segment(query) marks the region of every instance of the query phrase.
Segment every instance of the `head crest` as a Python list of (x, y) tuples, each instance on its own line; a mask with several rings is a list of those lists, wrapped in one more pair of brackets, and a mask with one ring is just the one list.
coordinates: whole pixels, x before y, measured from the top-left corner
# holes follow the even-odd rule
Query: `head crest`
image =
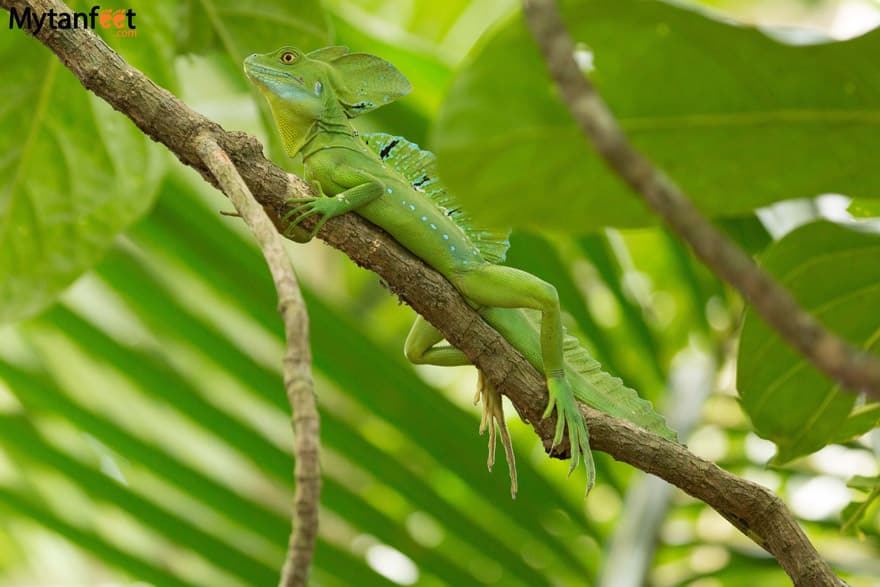
[[(331, 78), (339, 100), (349, 118), (355, 117), (390, 103), (411, 92), (411, 85), (404, 75), (390, 63), (378, 57), (364, 53), (353, 53), (343, 54), (331, 60), (327, 60), (333, 73)], [(329, 55), (334, 48), (338, 54), (339, 46), (318, 50), (322, 53), (319, 59), (324, 60), (324, 55)]]
[(329, 62), (348, 53), (348, 48), (344, 46), (329, 46), (324, 48), (318, 49), (307, 54), (307, 57), (317, 60)]

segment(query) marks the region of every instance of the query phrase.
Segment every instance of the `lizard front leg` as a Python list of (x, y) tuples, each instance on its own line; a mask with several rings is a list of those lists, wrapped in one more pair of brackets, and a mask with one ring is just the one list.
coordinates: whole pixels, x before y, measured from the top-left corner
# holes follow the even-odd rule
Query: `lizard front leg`
[(319, 221), (306, 239), (298, 239), (298, 242), (305, 242), (312, 239), (329, 219), (357, 209), (371, 202), (382, 195), (386, 189), (383, 182), (369, 174), (357, 169), (346, 166), (340, 166), (333, 169), (328, 179), (333, 184), (347, 188), (332, 196), (325, 195), (320, 181), (312, 181), (312, 187), (320, 196), (308, 196), (287, 200), (293, 207), (283, 218), (294, 219), (286, 229), (293, 232), (303, 220), (311, 216), (319, 216)]
[[(487, 468), (492, 471), (495, 461), (495, 452), (497, 444), (496, 429), (500, 432), (502, 444), (506, 455), (511, 483), (511, 496), (515, 499), (518, 489), (516, 465), (511, 440), (504, 416), (501, 394), (485, 378), (478, 370), (478, 384), (474, 404), (482, 402), (482, 415), (479, 431), (481, 435), (489, 429)], [(441, 366), (458, 366), (471, 364), (467, 357), (458, 349), (450, 345), (438, 345), (444, 338), (441, 332), (419, 315), (414, 322), (406, 341), (404, 351), (407, 358), (412, 364), (427, 364)]]

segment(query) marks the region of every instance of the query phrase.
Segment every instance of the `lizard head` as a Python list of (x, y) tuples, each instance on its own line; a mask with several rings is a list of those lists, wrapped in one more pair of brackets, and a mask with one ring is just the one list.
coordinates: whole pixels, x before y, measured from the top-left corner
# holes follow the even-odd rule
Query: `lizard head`
[(322, 72), (298, 50), (292, 47), (283, 47), (271, 53), (251, 55), (244, 60), (244, 70), (247, 76), (265, 96), (274, 109), (278, 102), (287, 102), (304, 113), (314, 111), (315, 117), (320, 115), (323, 101), (321, 89)]
[[(270, 53), (250, 55), (244, 62), (245, 73), (270, 101), (281, 99), (310, 111), (317, 105), (325, 106), (329, 99), (334, 98), (349, 119), (387, 104), (409, 93), (411, 87), (407, 79), (393, 65), (382, 59), (365, 53), (349, 53), (346, 47), (331, 46), (306, 54), (295, 48), (287, 46)], [(322, 110), (316, 117), (326, 114)]]
[(363, 53), (349, 53), (346, 47), (330, 46), (307, 54), (295, 48), (287, 46), (270, 53), (250, 55), (244, 62), (244, 72), (267, 99), (282, 136), (286, 152), (294, 157), (316, 131), (316, 121), (348, 125), (346, 120), (385, 105), (407, 94), (411, 89), (408, 80), (391, 64), (377, 57)]

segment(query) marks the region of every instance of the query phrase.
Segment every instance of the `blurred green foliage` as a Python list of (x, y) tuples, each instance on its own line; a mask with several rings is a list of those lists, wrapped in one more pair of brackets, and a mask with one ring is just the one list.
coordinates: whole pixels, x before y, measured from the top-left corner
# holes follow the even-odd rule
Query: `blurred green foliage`
[[(566, 21), (576, 39), (585, 41), (577, 57), (636, 146), (673, 177), (703, 211), (712, 216), (735, 216), (780, 200), (833, 191), (859, 197), (878, 197), (880, 185), (870, 153), (878, 150), (877, 116), (880, 81), (872, 58), (880, 49), (880, 31), (848, 41), (810, 46), (783, 45), (759, 30), (718, 21), (671, 4), (638, 0), (563, 2)], [(593, 150), (546, 79), (546, 68), (519, 15), (503, 25), (458, 73), (440, 112), (432, 137), (444, 178), (458, 192), (467, 193), (474, 212), (499, 224), (582, 232), (604, 226), (637, 226), (653, 220), (650, 213)], [(529, 173), (510, 173), (511, 169), (527, 169)]]
[[(44, 47), (14, 30), (0, 37), (6, 68), (0, 84), (0, 145), (0, 317), (13, 323), (0, 328), (0, 584), (118, 584), (130, 580), (165, 586), (273, 584), (283, 558), (289, 526), (293, 470), (289, 413), (281, 382), (282, 338), (270, 276), (241, 222), (216, 213), (230, 208), (223, 198), (82, 88)], [(125, 58), (223, 126), (257, 133), (278, 165), (298, 169), (282, 155), (271, 122), (241, 74), (241, 57), (290, 43), (308, 50), (332, 42), (380, 55), (396, 64), (413, 81), (413, 96), (358, 120), (363, 129), (391, 132), (440, 147), (445, 174), (465, 200), (526, 230), (514, 232), (509, 263), (554, 281), (569, 315), (568, 326), (603, 363), (691, 432), (686, 442), (696, 453), (777, 490), (793, 507), (820, 550), (853, 585), (870, 585), (878, 572), (877, 464), (867, 439), (854, 440), (878, 420), (878, 406), (839, 394), (749, 315), (736, 355), (742, 303), (661, 228), (615, 229), (647, 218), (572, 132), (509, 1), (354, 0), (242, 2), (132, 1), (140, 22), (137, 38), (106, 39)], [(517, 501), (509, 501), (506, 473), (485, 471), (485, 440), (477, 437), (478, 411), (470, 404), (475, 378), (473, 369), (411, 368), (400, 352), (413, 313), (343, 256), (316, 243), (289, 249), (306, 291), (321, 417), (325, 482), (313, 585), (621, 585), (607, 566), (616, 552), (653, 552), (639, 578), (651, 585), (785, 585), (789, 582), (775, 562), (704, 505), (676, 492), (651, 503), (660, 525), (644, 524), (636, 496), (646, 477), (598, 453), (599, 484), (586, 501), (580, 483), (565, 479), (566, 464), (547, 459), (532, 432), (509, 413), (522, 486)], [(568, 9), (569, 22), (594, 53), (597, 81), (615, 109), (637, 115), (705, 116), (721, 103), (728, 118), (747, 106), (808, 107), (819, 116), (768, 129), (764, 124), (724, 129), (670, 128), (636, 140), (713, 213), (725, 213), (723, 228), (785, 281), (834, 327), (857, 343), (877, 349), (876, 257), (825, 257), (875, 240), (874, 99), (880, 76), (869, 64), (876, 35), (843, 44), (809, 48), (782, 47), (749, 28), (736, 28), (666, 4), (591, 0)], [(821, 222), (772, 242), (773, 227), (752, 212), (756, 204), (851, 189), (863, 233)], [(548, 116), (562, 131), (541, 142), (515, 141), (502, 150), (486, 148), (491, 132), (506, 133)], [(792, 367), (804, 375), (795, 388), (770, 387)], [(839, 94), (840, 80), (857, 72), (859, 92)], [(641, 529), (636, 538), (615, 536), (628, 521)], [(759, 2), (711, 2), (747, 12)], [(779, 442), (780, 454), (768, 470), (773, 448), (754, 433)], [(841, 516), (864, 540), (840, 533)], [(735, 397), (735, 366), (748, 418)], [(826, 107), (849, 122), (822, 119)], [(88, 270), (59, 300), (57, 294)]]
[[(857, 395), (842, 391), (839, 386), (822, 375), (806, 359), (785, 343), (749, 310), (740, 340), (741, 350), (738, 363), (738, 388), (744, 405), (758, 434), (774, 441), (780, 449), (773, 462), (781, 464), (814, 451), (832, 442), (842, 442), (858, 437), (874, 427), (880, 419), (880, 414), (875, 409), (873, 419), (850, 415), (857, 401)], [(880, 306), (880, 233), (823, 222), (816, 222), (794, 231), (770, 247), (762, 257), (762, 265), (784, 284), (805, 309), (827, 326), (859, 347), (869, 350), (880, 350), (880, 331), (870, 312)], [(788, 406), (787, 410), (780, 415), (780, 406)]]

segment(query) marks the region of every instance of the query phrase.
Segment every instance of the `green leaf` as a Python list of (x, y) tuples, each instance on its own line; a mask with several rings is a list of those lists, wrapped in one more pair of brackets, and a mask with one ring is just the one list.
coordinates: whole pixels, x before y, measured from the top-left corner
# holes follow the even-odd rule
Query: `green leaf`
[(880, 484), (880, 476), (869, 477), (863, 476), (855, 476), (847, 482), (847, 487), (860, 490), (867, 492), (873, 492)]
[[(740, 343), (738, 366), (738, 386), (743, 406), (759, 436), (775, 441), (779, 450), (773, 462), (779, 464), (812, 452), (840, 438), (842, 428), (850, 439), (869, 430), (877, 421), (873, 406), (866, 417), (861, 409), (851, 415), (857, 396), (840, 388), (817, 370), (800, 354), (785, 343), (749, 309), (746, 315)], [(859, 347), (876, 352), (880, 347), (880, 318), (876, 311), (880, 304), (880, 235), (854, 227), (818, 222), (800, 228), (769, 247), (761, 263), (787, 287), (803, 307), (832, 331)]]
[[(638, 354), (661, 382), (665, 378), (665, 370), (660, 359), (660, 345), (646, 319), (643, 310), (623, 289), (625, 271), (606, 234), (598, 232), (577, 238), (577, 244), (615, 298), (622, 311), (624, 321), (640, 349)], [(641, 384), (646, 378), (636, 379), (629, 376), (623, 378), (648, 395), (646, 390), (651, 389), (651, 383)]]
[(289, 519), (280, 512), (273, 511), (262, 504), (250, 501), (208, 475), (189, 466), (176, 456), (163, 451), (131, 433), (112, 419), (103, 417), (77, 403), (49, 381), (41, 381), (37, 376), (0, 361), (0, 377), (32, 416), (55, 413), (91, 435), (129, 461), (149, 468), (150, 472), (165, 479), (183, 491), (198, 495), (201, 502), (224, 514), (243, 527), (252, 529), (281, 544), (289, 532)]
[(178, 35), (178, 50), (183, 53), (203, 53), (219, 48), (239, 65), (242, 59), (250, 53), (271, 51), (283, 45), (294, 45), (303, 50), (316, 49), (328, 44), (329, 39), (328, 22), (319, 1), (314, 0), (298, 0), (294, 9), (289, 2), (281, 0), (260, 1), (252, 0), (188, 0), (182, 3), (180, 29)]
[(831, 442), (834, 443), (843, 443), (851, 441), (861, 436), (868, 430), (870, 430), (880, 424), (880, 403), (874, 403), (856, 407), (844, 422), (839, 427)]
[(33, 496), (4, 487), (0, 487), (0, 506), (15, 516), (25, 516), (38, 522), (47, 528), (62, 536), (98, 557), (103, 561), (124, 570), (132, 575), (159, 585), (170, 587), (195, 587), (196, 584), (183, 580), (167, 571), (165, 564), (150, 564), (141, 555), (123, 550), (90, 531), (67, 522), (45, 508), (35, 503)]
[(864, 519), (870, 507), (880, 496), (880, 477), (875, 477), (871, 478), (860, 476), (855, 476), (846, 486), (868, 492), (868, 496), (864, 500), (852, 502), (845, 507), (841, 515), (841, 532), (847, 532), (853, 529), (861, 538), (863, 534), (857, 525)]
[[(253, 547), (249, 532), (262, 534), (280, 552), (289, 535), (290, 521), (286, 514), (272, 510), (259, 500), (248, 501), (246, 497), (223, 485), (229, 479), (213, 478), (192, 468), (176, 457), (135, 437), (115, 423), (84, 408), (47, 381), (0, 361), (0, 377), (31, 412), (30, 419), (44, 421), (41, 416), (54, 412), (100, 440), (127, 461), (126, 471), (139, 467), (178, 487), (182, 493), (169, 505), (171, 509), (179, 509), (179, 496), (188, 494), (190, 499), (215, 510), (209, 519), (214, 538), (197, 531), (176, 529), (168, 538), (181, 545), (188, 545), (197, 550), (207, 548), (226, 549), (218, 540), (228, 542), (230, 547), (236, 548), (244, 544), (250, 551)], [(35, 453), (34, 463), (40, 468), (51, 462), (60, 470), (66, 471), (79, 487), (94, 494), (99, 499), (114, 503), (130, 513), (137, 509), (139, 525), (147, 526), (163, 526), (171, 519), (168, 514), (148, 505), (145, 510), (143, 498), (125, 494), (125, 490), (113, 489), (115, 482), (109, 479), (96, 485), (96, 476), (57, 451), (51, 452), (31, 434), (17, 438), (6, 438), (3, 446), (18, 452)], [(82, 534), (65, 525), (49, 524), (47, 526), (77, 544), (100, 555), (105, 562), (116, 566), (136, 577), (148, 579), (152, 572), (144, 557), (138, 558), (94, 547), (94, 539), (84, 539)], [(334, 553), (332, 565), (327, 565), (339, 577), (358, 577), (358, 585), (390, 585), (349, 553), (340, 551), (319, 537), (317, 551)], [(242, 529), (225, 535), (217, 521), (217, 515), (231, 518)], [(18, 503), (15, 510), (45, 524), (43, 515)], [(212, 557), (218, 568), (225, 566), (230, 560), (225, 556)], [(276, 468), (276, 477), (287, 476), (291, 464)], [(235, 440), (226, 435), (227, 428), (221, 427), (216, 436), (224, 441)], [(241, 567), (233, 562), (232, 574), (239, 574), (252, 563)], [(5, 424), (2, 433), (8, 434), (22, 427)], [(159, 585), (179, 584), (168, 579), (154, 582)], [(255, 460), (263, 459), (264, 450), (255, 455)], [(204, 412), (200, 411), (190, 416), (198, 419)], [(275, 563), (280, 567), (280, 553)], [(79, 336), (82, 332), (70, 333)]]
[[(145, 73), (152, 81), (172, 91), (177, 91), (177, 78), (174, 66), (174, 40), (179, 29), (178, 0), (126, 0), (124, 8), (130, 8), (134, 13), (132, 21), (136, 28), (131, 31), (135, 36), (117, 35), (117, 28), (103, 29), (99, 27), (94, 29), (110, 47), (121, 55), (129, 64)], [(83, 5), (79, 10), (87, 10), (88, 6)], [(123, 29), (122, 33), (128, 33), (130, 29)]]
[(76, 480), (80, 488), (97, 500), (114, 504), (167, 539), (187, 548), (234, 576), (238, 576), (248, 584), (268, 584), (276, 577), (276, 570), (262, 561), (232, 546), (217, 536), (203, 529), (184, 517), (166, 510), (149, 497), (140, 495), (130, 488), (52, 447), (32, 428), (31, 423), (17, 416), (0, 416), (0, 438), (4, 446)]
[(37, 313), (53, 301), (57, 294), (97, 261), (117, 234), (148, 210), (154, 196), (162, 161), (156, 146), (125, 118), (99, 99), (83, 91), (82, 86), (49, 51), (24, 34), (10, 34), (0, 37), (0, 58), (4, 63), (4, 75), (0, 84), (0, 242), (0, 322), (17, 320)]
[(746, 216), (719, 219), (716, 224), (729, 238), (738, 244), (748, 253), (754, 255), (759, 253), (772, 243), (773, 239), (758, 217), (754, 213)]
[[(564, 3), (565, 21), (575, 40), (585, 42), (594, 55), (595, 71), (589, 74), (634, 144), (679, 183), (701, 209), (712, 216), (738, 215), (778, 200), (832, 192), (861, 197), (880, 196), (880, 180), (873, 155), (880, 147), (880, 73), (872, 56), (880, 52), (880, 30), (850, 41), (812, 46), (785, 46), (754, 28), (718, 21), (670, 3), (636, 0), (595, 0)], [(456, 77), (431, 135), (444, 179), (487, 221), (510, 226), (560, 229), (580, 234), (602, 225), (635, 226), (652, 221), (647, 209), (600, 160), (561, 103), (521, 17), (516, 17), (489, 38)]]
[(448, 0), (441, 2), (418, 0), (325, 0), (324, 4), (353, 23), (372, 36), (399, 45), (417, 45), (452, 60), (459, 60), (477, 40), (482, 32), (492, 25), (501, 15), (508, 14), (518, 6), (516, 0)]
[(850, 203), (847, 209), (849, 213), (858, 218), (871, 218), (880, 217), (880, 202), (876, 201), (870, 201), (865, 199), (857, 198)]
[[(120, 372), (134, 376), (137, 384), (143, 385), (145, 393), (161, 397), (168, 406), (172, 406), (217, 437), (229, 441), (257, 466), (286, 485), (291, 476), (292, 462), (288, 456), (260, 436), (258, 431), (251, 429), (200, 398), (199, 393), (179, 376), (146, 355), (138, 357), (135, 352), (118, 345), (82, 319), (59, 307), (49, 312), (45, 317), (61, 328), (65, 333), (79, 341), (102, 362), (117, 367)], [(425, 551), (393, 521), (368, 502), (362, 501), (360, 495), (331, 478), (323, 480), (322, 504), (363, 528), (371, 528), (374, 535), (390, 544), (394, 544), (405, 554), (423, 561), (426, 570), (431, 571), (453, 584), (461, 584), (462, 578), (457, 567), (440, 561), (434, 551)], [(261, 386), (284, 404), (281, 379), (274, 384)], [(180, 325), (193, 321), (179, 310), (169, 322)], [(270, 537), (274, 543), (282, 545), (286, 536), (277, 534)], [(140, 284), (135, 288), (138, 292), (149, 291), (149, 284)], [(234, 364), (234, 355), (231, 351), (225, 358)], [(111, 257), (100, 268), (111, 264)], [(166, 293), (151, 298), (169, 297)], [(171, 317), (172, 311), (166, 310), (165, 314)]]

